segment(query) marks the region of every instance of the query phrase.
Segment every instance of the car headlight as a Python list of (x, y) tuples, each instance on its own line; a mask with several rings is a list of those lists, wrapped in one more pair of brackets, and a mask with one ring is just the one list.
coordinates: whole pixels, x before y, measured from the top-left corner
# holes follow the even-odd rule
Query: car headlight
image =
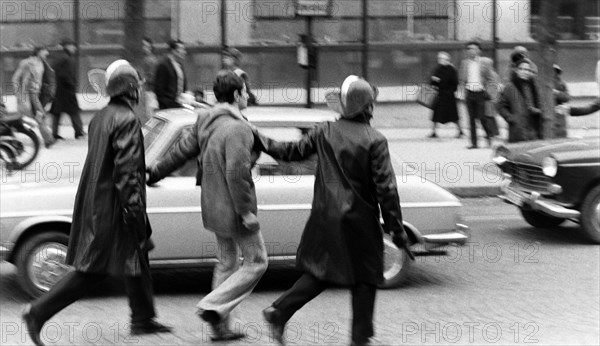
[(492, 159), (493, 162), (498, 165), (501, 166), (508, 160), (507, 158), (510, 152), (505, 146), (501, 145), (495, 149)]
[(558, 164), (556, 160), (552, 157), (545, 157), (542, 161), (542, 170), (545, 175), (549, 177), (553, 177), (556, 176), (558, 168)]

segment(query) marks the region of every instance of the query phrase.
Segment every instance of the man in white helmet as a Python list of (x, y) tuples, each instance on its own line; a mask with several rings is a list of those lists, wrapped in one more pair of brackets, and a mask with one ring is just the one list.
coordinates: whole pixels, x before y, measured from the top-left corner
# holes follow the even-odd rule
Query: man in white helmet
[(139, 99), (140, 88), (142, 84), (137, 71), (125, 60), (117, 60), (110, 65), (106, 72), (107, 92), (110, 97), (110, 103), (95, 115), (89, 125), (88, 151), (75, 201), (66, 262), (74, 268), (44, 295), (25, 307), (23, 317), (33, 342), (37, 345), (42, 345), (40, 332), (45, 322), (58, 312), (79, 299), (109, 275), (124, 276), (131, 313), (131, 333), (135, 335), (168, 332), (172, 329), (156, 322), (147, 251), (152, 248), (150, 239), (151, 231), (146, 212), (145, 163), (143, 140), (139, 119), (133, 110)]
[[(289, 161), (303, 160), (316, 153), (318, 161), (311, 213), (304, 230), (297, 252), (296, 265), (304, 274), (295, 284), (269, 307), (263, 311), (264, 317), (271, 326), (274, 338), (282, 345), (285, 325), (295, 312), (331, 285), (344, 286), (351, 289), (353, 314), (352, 329), (352, 345), (367, 345), (374, 334), (373, 317), (376, 289), (383, 280), (383, 231), (392, 233), (396, 243), (406, 248), (407, 240), (403, 224), (395, 175), (392, 166), (386, 138), (370, 126), (377, 89), (363, 79), (356, 76), (350, 76), (345, 79), (338, 94), (328, 96), (329, 100), (335, 99), (336, 110), (342, 115), (340, 120), (321, 124), (312, 129), (298, 142), (277, 142), (259, 134), (263, 150), (274, 158)], [(383, 230), (379, 220), (380, 211), (384, 221)]]

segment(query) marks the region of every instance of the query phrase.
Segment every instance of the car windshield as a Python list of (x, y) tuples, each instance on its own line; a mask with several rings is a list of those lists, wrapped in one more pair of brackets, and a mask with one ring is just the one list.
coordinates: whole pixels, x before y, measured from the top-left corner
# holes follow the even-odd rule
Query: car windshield
[(143, 126), (142, 131), (144, 138), (144, 146), (147, 151), (150, 147), (158, 137), (163, 128), (166, 126), (166, 120), (156, 117), (151, 117)]

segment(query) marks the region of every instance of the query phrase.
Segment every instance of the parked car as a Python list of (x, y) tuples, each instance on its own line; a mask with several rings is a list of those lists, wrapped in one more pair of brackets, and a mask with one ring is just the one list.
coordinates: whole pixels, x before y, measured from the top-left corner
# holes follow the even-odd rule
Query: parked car
[[(64, 264), (73, 207), (77, 186), (76, 182), (2, 189), (0, 217), (2, 225), (0, 237), (3, 257), (17, 266), (20, 284), (33, 297), (49, 289), (68, 268)], [(195, 186), (196, 159), (194, 159), (154, 186), (147, 189), (147, 209), (153, 229), (153, 237), (156, 247), (150, 254), (151, 267), (156, 268), (171, 268), (212, 266), (215, 262), (216, 244), (213, 234), (203, 229), (200, 213), (200, 187)], [(263, 153), (253, 171), (257, 194), (259, 219), (271, 263), (293, 262), (302, 231), (310, 211), (313, 194), (315, 158), (299, 163), (282, 163)], [(415, 176), (400, 176), (398, 180), (406, 228), (418, 256), (430, 254), (449, 244), (464, 244), (468, 239), (468, 227), (461, 224), (460, 210), (462, 205), (456, 197), (439, 186)], [(280, 139), (300, 138), (302, 133), (319, 122), (335, 119), (335, 114), (327, 111), (298, 108), (275, 108), (253, 107), (245, 111), (249, 119), (267, 135)], [(153, 162), (162, 156), (196, 120), (196, 112), (185, 109), (159, 111), (143, 127), (147, 163)], [(385, 287), (393, 287), (406, 278), (409, 260), (407, 255), (386, 238), (385, 243)]]
[(495, 151), (493, 160), (502, 170), (509, 179), (500, 197), (506, 201), (519, 207), (524, 218), (531, 226), (543, 228), (558, 226), (566, 220), (572, 220), (579, 223), (584, 233), (595, 243), (600, 243), (600, 137), (581, 139), (567, 139), (525, 142), (499, 146)]

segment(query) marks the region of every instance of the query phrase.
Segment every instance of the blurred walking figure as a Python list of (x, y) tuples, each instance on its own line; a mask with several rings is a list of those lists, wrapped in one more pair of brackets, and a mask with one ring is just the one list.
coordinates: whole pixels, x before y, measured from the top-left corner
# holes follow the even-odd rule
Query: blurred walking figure
[[(198, 119), (192, 131), (188, 131), (175, 147), (159, 162), (149, 168), (149, 184), (155, 183), (196, 156), (198, 162), (197, 184), (202, 186), (201, 197), (202, 219), (205, 229), (215, 233), (217, 244), (217, 263), (214, 269), (212, 291), (197, 304), (198, 314), (202, 319), (210, 324), (213, 332), (212, 341), (233, 340), (243, 338), (244, 334), (233, 332), (230, 328), (230, 315), (233, 309), (250, 294), (266, 270), (268, 263), (266, 248), (257, 218), (257, 203), (254, 183), (252, 179), (251, 169), (259, 155), (259, 151), (252, 151), (255, 145), (253, 130), (240, 111), (246, 108), (248, 95), (243, 81), (238, 75), (231, 71), (221, 71), (217, 75), (213, 90), (218, 103), (212, 109), (199, 111)], [(239, 264), (240, 254), (243, 258), (243, 264)], [(203, 167), (207, 168), (203, 175)]]
[(64, 56), (56, 62), (53, 66), (56, 76), (56, 94), (50, 112), (54, 118), (52, 132), (55, 139), (64, 139), (58, 134), (60, 119), (62, 113), (67, 113), (71, 120), (75, 138), (78, 139), (85, 136), (80, 115), (80, 110), (76, 96), (78, 83), (77, 79), (78, 75), (77, 66), (75, 58), (77, 47), (73, 41), (64, 41), (62, 45), (64, 52)]
[(567, 122), (566, 117), (568, 114), (561, 105), (565, 104), (571, 99), (565, 82), (561, 78), (562, 70), (559, 65), (555, 64), (553, 66), (554, 74), (553, 91), (555, 106), (555, 118), (553, 122), (553, 133), (554, 137), (559, 138), (567, 137)]
[(179, 40), (171, 40), (168, 44), (168, 54), (158, 62), (154, 78), (154, 91), (158, 101), (159, 109), (180, 108), (182, 107), (180, 100), (181, 95), (186, 91), (186, 76), (183, 64), (185, 60), (186, 50), (184, 43)]
[(486, 133), (486, 138), (489, 146), (491, 146), (493, 137), (498, 135), (498, 126), (495, 119), (495, 113), (491, 114), (486, 114), (490, 107), (486, 107), (486, 102), (496, 103), (501, 86), (500, 78), (493, 67), (493, 61), (486, 57), (481, 57), (481, 47), (478, 42), (472, 41), (467, 44), (466, 58), (461, 63), (459, 77), (464, 86), (466, 93), (465, 99), (469, 115), (471, 146), (467, 147), (469, 149), (474, 149), (478, 148), (477, 128), (476, 122), (479, 121)]
[(144, 53), (144, 57), (142, 62), (141, 75), (145, 81), (144, 86), (143, 101), (142, 103), (145, 107), (145, 113), (143, 119), (144, 122), (151, 117), (158, 106), (155, 93), (154, 92), (155, 85), (154, 85), (156, 69), (158, 63), (158, 59), (154, 53), (154, 47), (153, 42), (149, 37), (144, 37), (142, 41), (142, 48)]
[(76, 197), (66, 262), (74, 268), (47, 293), (26, 306), (23, 317), (35, 345), (43, 345), (39, 334), (45, 322), (57, 313), (82, 297), (109, 275), (125, 276), (126, 289), (131, 310), (131, 334), (145, 334), (169, 332), (171, 328), (156, 322), (151, 280), (147, 252), (153, 247), (150, 238), (151, 230), (146, 211), (145, 164), (143, 141), (140, 122), (133, 110), (139, 99), (141, 83), (137, 72), (126, 60), (116, 60), (106, 70), (107, 92), (111, 98), (108, 105), (94, 116), (89, 126), (89, 148)]
[[(312, 129), (298, 142), (277, 142), (259, 134), (265, 152), (277, 159), (288, 161), (303, 160), (316, 153), (318, 157), (318, 162), (311, 212), (303, 233), (296, 257), (296, 265), (304, 273), (298, 281), (269, 307), (263, 311), (265, 319), (271, 326), (273, 336), (280, 344), (284, 344), (284, 331), (286, 323), (297, 311), (329, 287), (339, 285), (350, 288), (352, 295), (352, 345), (367, 345), (374, 334), (373, 318), (377, 285), (383, 281), (383, 231), (392, 233), (396, 243), (406, 244), (407, 240), (404, 228), (397, 187), (386, 138), (370, 126), (377, 90), (365, 80), (355, 76), (349, 76), (344, 81), (339, 94), (333, 95), (338, 101), (341, 119), (335, 122), (325, 122)], [(383, 230), (379, 218), (381, 213), (384, 223)]]
[(246, 89), (249, 96), (248, 101), (248, 105), (258, 105), (255, 95), (251, 91), (249, 83), (249, 78), (246, 72), (240, 68), (243, 57), (242, 53), (237, 49), (232, 47), (228, 47), (223, 52), (223, 67), (236, 73), (240, 77), (242, 78), (246, 86)]
[(459, 83), (457, 70), (451, 63), (450, 55), (446, 52), (439, 52), (437, 57), (438, 63), (431, 76), (431, 85), (437, 87), (438, 91), (437, 101), (433, 109), (432, 120), (433, 123), (430, 138), (437, 138), (436, 128), (438, 123), (444, 124), (451, 122), (456, 123), (458, 132), (456, 137), (459, 138), (464, 135), (461, 128), (459, 118), (455, 94)]
[[(510, 55), (510, 64), (508, 69), (506, 79), (510, 79), (513, 70), (512, 65), (513, 65), (524, 59), (528, 59), (531, 60), (528, 49), (526, 47), (518, 45), (514, 47)], [(531, 69), (533, 74), (537, 77), (538, 71), (537, 65), (531, 61)]]
[(497, 105), (498, 111), (509, 125), (509, 134), (508, 143), (532, 140), (541, 138), (541, 115), (540, 104), (541, 100), (533, 78), (534, 74), (529, 59), (525, 58), (512, 65), (513, 71), (510, 81), (505, 86), (501, 94), (500, 99)]
[(47, 149), (55, 142), (50, 129), (46, 122), (46, 112), (40, 99), (42, 90), (45, 67), (45, 60), (49, 53), (47, 47), (39, 46), (34, 48), (31, 56), (21, 61), (12, 78), (12, 82), (15, 88), (16, 92), (19, 113), (33, 118), (37, 123), (45, 145)]

